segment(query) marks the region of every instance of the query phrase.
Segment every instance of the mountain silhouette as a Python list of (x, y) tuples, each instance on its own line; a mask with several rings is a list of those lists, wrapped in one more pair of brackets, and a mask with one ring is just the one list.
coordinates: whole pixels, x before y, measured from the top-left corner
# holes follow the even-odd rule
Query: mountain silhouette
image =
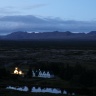
[(63, 32), (53, 31), (55, 32), (29, 32), (31, 33), (27, 32), (17, 31), (19, 32), (14, 32), (4, 36), (0, 36), (0, 39), (7, 40), (39, 40), (43, 39), (46, 40), (51, 39), (55, 40), (55, 39), (70, 40), (74, 39), (79, 40), (96, 40), (96, 31), (92, 31), (88, 33), (84, 34), (86, 33), (73, 33), (69, 31)]

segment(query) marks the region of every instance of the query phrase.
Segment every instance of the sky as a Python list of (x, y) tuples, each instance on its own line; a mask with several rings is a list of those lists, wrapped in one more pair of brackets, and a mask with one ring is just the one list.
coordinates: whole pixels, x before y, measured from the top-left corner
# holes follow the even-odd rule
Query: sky
[(11, 32), (18, 31), (45, 31), (65, 31), (82, 32), (86, 32), (96, 30), (96, 8), (95, 3), (96, 5), (96, 0), (0, 0), (0, 34), (7, 34)]

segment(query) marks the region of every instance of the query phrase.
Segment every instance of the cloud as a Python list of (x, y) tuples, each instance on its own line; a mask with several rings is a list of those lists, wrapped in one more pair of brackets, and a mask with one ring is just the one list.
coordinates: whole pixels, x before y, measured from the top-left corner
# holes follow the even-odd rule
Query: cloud
[(21, 30), (22, 31), (46, 31), (44, 32), (49, 31), (65, 31), (80, 32), (88, 32), (94, 30), (96, 30), (96, 21), (83, 21), (67, 20), (63, 20), (59, 18), (45, 18), (29, 15), (24, 15), (26, 16), (20, 15), (16, 15), (18, 16), (6, 16), (0, 17), (0, 34), (3, 34), (17, 31)]
[(5, 15), (8, 14), (6, 15), (10, 14), (11, 14), (11, 15), (15, 13), (15, 14), (20, 13), (19, 11), (15, 10), (15, 8), (11, 6), (6, 6), (8, 7), (0, 7), (0, 13), (1, 15)]
[(0, 7), (0, 15), (6, 16), (7, 14), (7, 16), (11, 14), (12, 15), (25, 14), (27, 14), (27, 11), (30, 10), (42, 7), (49, 5), (47, 4), (35, 4), (31, 5), (33, 4), (27, 5), (27, 4), (22, 6), (18, 5), (18, 6), (13, 5), (15, 6), (10, 6)]
[(22, 9), (29, 10), (34, 9), (46, 6), (49, 4), (34, 4), (36, 5), (27, 6)]

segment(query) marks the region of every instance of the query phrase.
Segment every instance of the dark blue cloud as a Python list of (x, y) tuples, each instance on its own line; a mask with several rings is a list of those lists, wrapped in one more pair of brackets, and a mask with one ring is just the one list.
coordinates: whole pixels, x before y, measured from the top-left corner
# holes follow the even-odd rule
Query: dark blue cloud
[(56, 31), (54, 30), (63, 31), (82, 32), (88, 32), (94, 30), (96, 30), (96, 22), (94, 21), (83, 21), (67, 20), (63, 20), (59, 18), (44, 18), (30, 15), (22, 16), (24, 15), (19, 15), (17, 16), (6, 16), (0, 17), (0, 34), (4, 34), (12, 32), (21, 30), (22, 31)]

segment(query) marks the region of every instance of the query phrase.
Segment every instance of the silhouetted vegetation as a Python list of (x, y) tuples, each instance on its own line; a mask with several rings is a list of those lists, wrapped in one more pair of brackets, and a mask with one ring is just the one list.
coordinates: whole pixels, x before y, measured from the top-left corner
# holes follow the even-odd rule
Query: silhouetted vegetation
[(27, 73), (27, 77), (30, 78), (32, 78), (32, 68), (30, 66), (29, 69)]
[(1, 67), (0, 70), (0, 79), (9, 79), (11, 75), (10, 72), (11, 71), (6, 70), (6, 68), (5, 67)]
[(34, 65), (35, 69), (39, 70), (37, 69), (41, 68), (39, 69), (47, 71), (49, 70), (56, 76), (57, 76), (63, 79), (64, 80), (68, 81), (77, 86), (78, 85), (85, 87), (92, 87), (96, 86), (96, 71), (94, 70), (89, 70), (83, 67), (79, 64), (77, 64), (74, 66), (69, 66), (69, 64), (57, 63), (51, 62), (53, 63), (46, 63), (48, 64), (40, 63), (39, 62), (38, 67)]

